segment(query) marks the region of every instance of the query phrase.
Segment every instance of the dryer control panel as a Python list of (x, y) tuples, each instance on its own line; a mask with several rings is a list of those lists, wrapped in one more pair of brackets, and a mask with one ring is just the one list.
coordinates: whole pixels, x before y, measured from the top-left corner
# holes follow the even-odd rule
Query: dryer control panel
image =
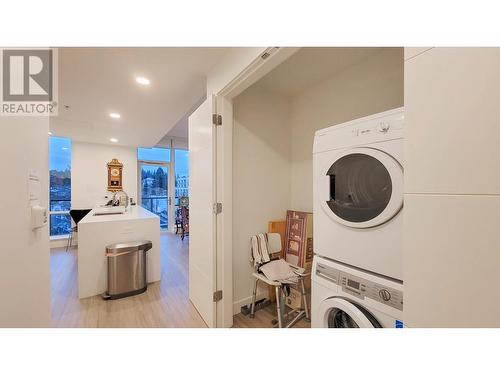
[(366, 297), (401, 311), (403, 310), (403, 292), (375, 282), (351, 274), (322, 264), (318, 264), (315, 271), (317, 276), (324, 278), (340, 286), (343, 292), (347, 293), (357, 298), (364, 300)]
[(365, 125), (361, 125), (352, 129), (351, 134), (355, 137), (362, 136), (366, 136), (376, 134), (385, 134), (393, 130), (401, 130), (403, 125), (402, 126), (402, 122), (394, 121), (383, 120)]
[(349, 147), (352, 147), (385, 141), (394, 140), (404, 138), (404, 112), (403, 108), (399, 108), (348, 122), (343, 124), (335, 125), (324, 129), (318, 130), (315, 134), (313, 150), (313, 154)]

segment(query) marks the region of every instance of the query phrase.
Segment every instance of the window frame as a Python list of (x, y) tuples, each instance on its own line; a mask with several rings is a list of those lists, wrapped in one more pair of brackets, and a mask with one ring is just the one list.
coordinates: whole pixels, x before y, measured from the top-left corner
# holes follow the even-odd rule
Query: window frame
[[(168, 166), (168, 191), (167, 196), (168, 218), (168, 223), (167, 228), (163, 228), (160, 230), (174, 232), (175, 230), (175, 212), (178, 207), (175, 194), (176, 194), (176, 176), (175, 172), (176, 166), (176, 158), (175, 151), (178, 150), (189, 152), (189, 148), (186, 146), (176, 146), (174, 141), (170, 139), (170, 146), (162, 145), (152, 148), (168, 150), (169, 156), (169, 162), (162, 161), (143, 159), (139, 157), (139, 149), (148, 147), (137, 147), (137, 180), (138, 204), (141, 205), (142, 194), (141, 189), (141, 164), (162, 164)], [(189, 165), (188, 167), (188, 180), (189, 178)], [(189, 195), (189, 187), (187, 187), (188, 191), (188, 197)]]
[[(188, 162), (189, 160), (189, 149), (186, 147), (174, 147), (172, 148), (173, 152), (173, 167), (172, 167), (174, 174), (174, 182), (173, 180), (174, 186), (174, 195), (173, 193), (174, 206), (177, 207), (179, 206), (177, 201), (175, 200), (179, 199), (176, 196), (176, 187), (177, 177), (176, 173), (177, 159), (175, 152), (177, 150), (182, 151), (186, 151), (188, 154)], [(189, 197), (189, 165), (188, 163), (187, 186), (185, 187), (180, 187), (183, 189), (187, 189), (188, 194), (187, 195), (188, 199)]]
[[(72, 139), (65, 137), (49, 136), (49, 193), (48, 200), (49, 208), (48, 212), (49, 216), (49, 236), (51, 239), (66, 238), (71, 234), (72, 228), (72, 220), (70, 216), (70, 210), (55, 211), (52, 210), (52, 201), (66, 202), (70, 202), (70, 209), (71, 209), (72, 182), (71, 176), (72, 162)], [(51, 197), (51, 176), (50, 159), (51, 151), (50, 138), (58, 138), (67, 139), (70, 144), (69, 151), (70, 149), (70, 195), (69, 199), (57, 199), (53, 200)], [(68, 233), (64, 234), (58, 234), (52, 235), (52, 217), (56, 215), (68, 215), (70, 222), (70, 229)]]

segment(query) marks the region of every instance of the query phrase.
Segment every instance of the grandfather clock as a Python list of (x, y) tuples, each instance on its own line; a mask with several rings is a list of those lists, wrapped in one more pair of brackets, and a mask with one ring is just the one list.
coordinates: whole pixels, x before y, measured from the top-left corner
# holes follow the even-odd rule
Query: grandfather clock
[(113, 158), (111, 162), (107, 163), (108, 171), (108, 186), (107, 190), (113, 192), (119, 191), (123, 190), (122, 180), (123, 176), (123, 164), (118, 161), (117, 159)]

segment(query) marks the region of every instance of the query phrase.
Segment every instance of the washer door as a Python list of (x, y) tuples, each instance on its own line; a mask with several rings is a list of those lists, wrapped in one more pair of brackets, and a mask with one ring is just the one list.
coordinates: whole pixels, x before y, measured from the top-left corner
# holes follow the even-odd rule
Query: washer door
[(329, 217), (343, 225), (356, 228), (368, 228), (383, 224), (395, 216), (403, 206), (403, 168), (395, 159), (380, 150), (369, 148), (356, 148), (340, 153), (336, 153), (334, 158), (325, 163), (320, 170), (319, 197), (323, 209)]
[(328, 328), (381, 328), (380, 323), (365, 309), (341, 297), (333, 297), (325, 300), (321, 303), (319, 310), (320, 315), (323, 321), (323, 327)]

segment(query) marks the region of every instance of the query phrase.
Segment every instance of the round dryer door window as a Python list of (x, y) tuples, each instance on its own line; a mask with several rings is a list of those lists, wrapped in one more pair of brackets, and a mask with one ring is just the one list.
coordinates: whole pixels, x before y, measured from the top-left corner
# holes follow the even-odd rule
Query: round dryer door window
[(403, 171), (401, 166), (396, 160), (380, 150), (368, 148), (359, 148), (338, 154), (325, 168), (323, 187), (325, 199), (322, 203), (324, 209), (331, 218), (347, 226), (362, 228), (377, 226), (389, 220), (397, 214), (403, 205)]
[(381, 326), (375, 317), (368, 311), (362, 307), (340, 297), (332, 297), (322, 302), (320, 306), (320, 312), (323, 317), (323, 327), (328, 328), (380, 328)]

